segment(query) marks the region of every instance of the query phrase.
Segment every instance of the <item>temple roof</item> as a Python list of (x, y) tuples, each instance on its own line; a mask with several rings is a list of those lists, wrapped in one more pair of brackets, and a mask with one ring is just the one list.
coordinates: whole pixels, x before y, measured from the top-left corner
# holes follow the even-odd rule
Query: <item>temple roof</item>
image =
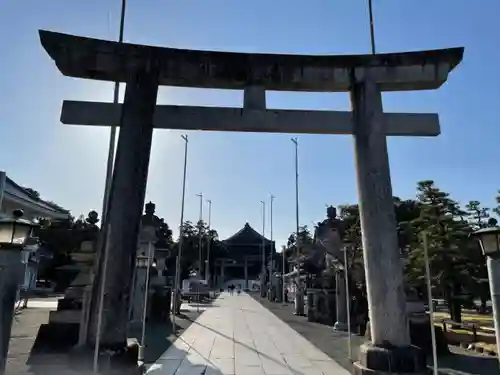
[(3, 197), (2, 208), (4, 211), (8, 209), (23, 209), (27, 217), (31, 216), (35, 217), (39, 216), (54, 219), (60, 219), (65, 220), (70, 217), (70, 212), (58, 206), (51, 202), (46, 201), (34, 196), (25, 188), (16, 183), (10, 178), (7, 175), (5, 179), (5, 184), (3, 192)]
[(233, 235), (226, 239), (222, 241), (226, 245), (261, 245), (263, 240), (265, 241), (266, 245), (269, 245), (271, 241), (263, 236), (250, 226), (248, 221), (243, 228)]

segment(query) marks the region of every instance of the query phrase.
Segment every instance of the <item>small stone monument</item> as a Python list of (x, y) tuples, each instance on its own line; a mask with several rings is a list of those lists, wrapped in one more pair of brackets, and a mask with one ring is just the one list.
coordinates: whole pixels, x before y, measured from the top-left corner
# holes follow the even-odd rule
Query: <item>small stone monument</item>
[(55, 322), (80, 323), (81, 314), (85, 292), (85, 288), (91, 285), (91, 273), (95, 258), (94, 241), (83, 241), (79, 250), (71, 253), (70, 255), (75, 267), (79, 270), (78, 274), (69, 287), (65, 290), (64, 298), (59, 300), (57, 310), (50, 313), (49, 322)]
[(74, 263), (73, 267), (79, 270), (78, 274), (66, 291), (64, 297), (58, 301), (57, 311), (50, 311), (48, 324), (42, 324), (39, 329), (33, 348), (44, 351), (47, 350), (61, 352), (65, 352), (77, 345), (85, 344), (88, 315), (89, 310), (87, 307), (90, 302), (91, 294), (91, 280), (92, 268), (95, 258), (95, 249), (93, 241), (85, 241), (81, 244), (80, 249), (71, 253), (71, 257)]

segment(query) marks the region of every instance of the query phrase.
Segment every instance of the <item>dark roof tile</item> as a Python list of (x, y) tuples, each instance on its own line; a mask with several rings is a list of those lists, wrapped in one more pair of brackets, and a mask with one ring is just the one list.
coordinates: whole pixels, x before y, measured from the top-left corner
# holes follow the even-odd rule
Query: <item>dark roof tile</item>
[(253, 244), (257, 245), (262, 243), (263, 238), (267, 246), (271, 241), (263, 236), (250, 226), (248, 221), (243, 228), (233, 235), (222, 241), (226, 245), (253, 245)]

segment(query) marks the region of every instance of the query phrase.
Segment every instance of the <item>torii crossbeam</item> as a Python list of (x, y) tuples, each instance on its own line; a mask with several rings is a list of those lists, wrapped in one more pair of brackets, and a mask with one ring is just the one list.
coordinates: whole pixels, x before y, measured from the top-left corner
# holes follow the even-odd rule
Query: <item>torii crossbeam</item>
[[(192, 106), (156, 105), (153, 123), (154, 128), (165, 129), (250, 132), (285, 133), (328, 134), (354, 134), (352, 112), (342, 111), (292, 110), (227, 108)], [(108, 126), (120, 126), (122, 104), (76, 101), (64, 101), (61, 114), (61, 120), (62, 124), (79, 125)], [(385, 132), (386, 136), (436, 136), (440, 134), (439, 118), (437, 114), (423, 113), (384, 113)]]

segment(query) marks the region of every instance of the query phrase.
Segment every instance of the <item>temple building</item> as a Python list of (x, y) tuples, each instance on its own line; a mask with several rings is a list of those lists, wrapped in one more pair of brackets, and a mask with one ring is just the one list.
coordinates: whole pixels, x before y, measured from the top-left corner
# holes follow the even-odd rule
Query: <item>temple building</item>
[(0, 215), (11, 215), (14, 210), (19, 209), (23, 209), (23, 218), (31, 220), (40, 218), (41, 217), (53, 220), (68, 220), (70, 217), (70, 212), (50, 202), (44, 200), (34, 195), (32, 191), (21, 186), (8, 177), (5, 172), (0, 170)]
[(264, 246), (265, 250), (266, 268), (270, 255), (275, 253), (275, 246), (274, 241), (271, 241), (260, 234), (247, 223), (244, 227), (236, 233), (228, 238), (222, 241), (223, 244), (226, 248), (226, 254), (224, 258), (218, 258), (214, 260), (214, 279), (215, 285), (224, 285), (225, 282), (232, 280), (242, 280), (242, 288), (247, 289), (251, 289), (254, 281), (259, 280), (262, 267), (262, 247)]

